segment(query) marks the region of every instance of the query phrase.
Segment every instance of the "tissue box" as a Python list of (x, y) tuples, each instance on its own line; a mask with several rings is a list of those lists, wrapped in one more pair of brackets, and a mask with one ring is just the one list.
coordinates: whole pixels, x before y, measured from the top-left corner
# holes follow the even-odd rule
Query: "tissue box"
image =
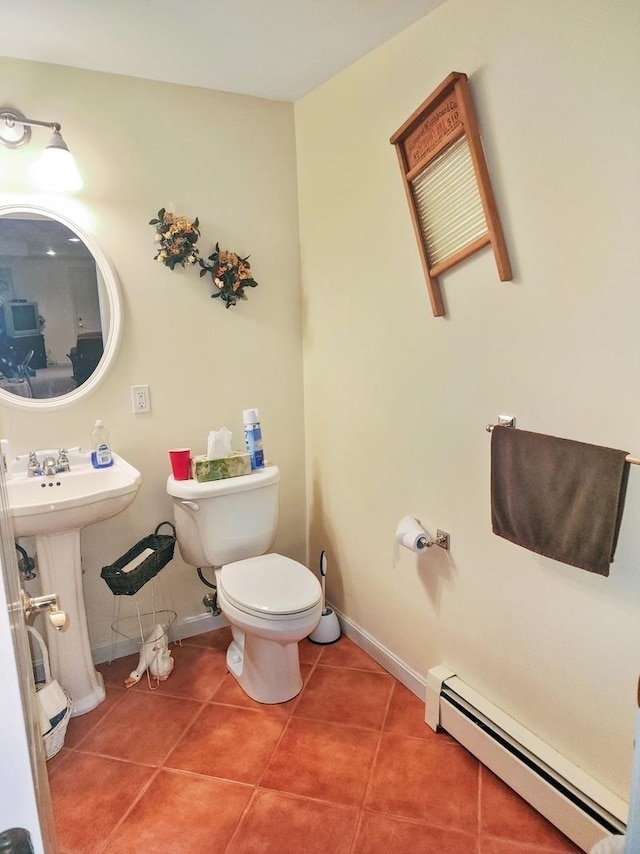
[(210, 459), (205, 455), (196, 456), (192, 457), (192, 477), (199, 482), (205, 482), (249, 474), (251, 473), (250, 455), (246, 453), (237, 453), (229, 457)]

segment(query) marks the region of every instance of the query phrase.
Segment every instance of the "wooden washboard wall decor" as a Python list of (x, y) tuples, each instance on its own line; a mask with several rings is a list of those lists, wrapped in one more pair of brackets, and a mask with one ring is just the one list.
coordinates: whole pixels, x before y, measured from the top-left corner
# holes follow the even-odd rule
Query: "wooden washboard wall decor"
[(510, 281), (512, 277), (511, 267), (490, 181), (475, 115), (467, 75), (453, 71), (389, 140), (397, 152), (434, 316), (445, 316), (445, 311), (438, 276), (491, 243), (501, 281)]

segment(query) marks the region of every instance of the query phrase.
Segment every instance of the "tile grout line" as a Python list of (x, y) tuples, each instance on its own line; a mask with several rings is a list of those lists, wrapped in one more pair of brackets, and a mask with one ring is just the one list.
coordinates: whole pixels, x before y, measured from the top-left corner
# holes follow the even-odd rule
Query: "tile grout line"
[[(253, 792), (249, 800), (224, 847), (224, 851), (227, 851), (239, 833), (244, 818), (256, 800), (261, 787), (260, 784), (266, 772), (269, 763), (289, 726), (289, 723), (292, 719), (300, 698), (313, 674), (322, 655), (322, 650), (312, 665), (307, 678), (303, 683), (302, 687), (296, 697), (296, 704), (291, 708), (291, 713), (286, 720), (280, 734), (268, 756), (260, 773), (257, 780), (253, 785)], [(276, 791), (264, 788), (264, 791)]]
[(236, 824), (228, 838), (223, 850), (226, 852), (238, 834), (245, 816), (252, 806), (258, 795), (258, 785), (254, 783), (252, 793)]
[(198, 718), (202, 716), (207, 705), (207, 701), (200, 701), (200, 708), (195, 712), (193, 717), (163, 756), (159, 764), (159, 767), (164, 767), (170, 755), (177, 747), (187, 735), (195, 726), (198, 720)]
[[(143, 797), (156, 780), (163, 767), (159, 765), (150, 777), (146, 784), (143, 785), (137, 795), (130, 804), (118, 821), (111, 827), (104, 840), (95, 847), (92, 854), (100, 854), (109, 850), (106, 846), (108, 845), (110, 840), (128, 817), (138, 803)], [(137, 764), (135, 763), (127, 763), (130, 764)]]
[(385, 731), (384, 729), (388, 716), (396, 686), (397, 680), (392, 676), (393, 680), (387, 701), (385, 710), (379, 732), (375, 750), (373, 756), (371, 766), (360, 804), (357, 822), (351, 846), (349, 850), (350, 854), (354, 854), (363, 820), (364, 816), (364, 807), (371, 783), (377, 759), (380, 749), (382, 738)]
[(123, 701), (126, 694), (122, 694), (118, 699), (114, 701), (113, 705), (108, 709), (104, 713), (87, 731), (74, 746), (68, 749), (73, 750), (79, 748), (82, 744), (110, 715), (114, 708), (116, 708)]
[(269, 764), (278, 746), (282, 740), (291, 720), (294, 716), (295, 710), (299, 704), (300, 698), (308, 684), (313, 674), (322, 655), (322, 651), (312, 666), (307, 679), (304, 681), (301, 689), (294, 699), (296, 700), (295, 704), (292, 708), (290, 714), (286, 720), (281, 732), (266, 760), (263, 768), (255, 785), (257, 789), (259, 787)]

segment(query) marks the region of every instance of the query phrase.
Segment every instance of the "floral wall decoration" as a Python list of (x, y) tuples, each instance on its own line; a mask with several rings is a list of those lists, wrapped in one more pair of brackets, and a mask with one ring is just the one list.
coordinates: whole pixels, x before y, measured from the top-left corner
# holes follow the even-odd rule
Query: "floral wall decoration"
[(200, 235), (198, 218), (192, 221), (182, 216), (178, 216), (162, 208), (158, 212), (157, 217), (150, 220), (149, 224), (155, 226), (156, 230), (155, 240), (159, 247), (154, 259), (173, 270), (177, 264), (183, 267), (199, 265), (201, 277), (211, 274), (215, 290), (211, 298), (221, 298), (228, 308), (236, 304), (238, 300), (246, 300), (245, 287), (255, 288), (258, 284), (253, 277), (248, 258), (227, 250), (221, 250), (217, 242), (213, 252), (206, 260), (202, 259), (196, 245)]
[(208, 258), (208, 263), (199, 258), (199, 263), (202, 269), (200, 273), (201, 277), (208, 273), (212, 275), (214, 285), (218, 290), (212, 294), (212, 298), (219, 297), (225, 302), (227, 308), (236, 304), (238, 299), (246, 300), (248, 298), (244, 292), (245, 287), (255, 287), (259, 284), (253, 279), (248, 257), (241, 258), (236, 253), (220, 249), (217, 242), (214, 251)]
[(177, 216), (163, 208), (158, 211), (157, 218), (151, 219), (149, 224), (157, 226), (155, 240), (160, 245), (154, 260), (168, 266), (172, 271), (178, 263), (183, 267), (194, 264), (198, 258), (198, 251), (196, 244), (200, 235), (198, 217), (192, 222), (182, 216)]

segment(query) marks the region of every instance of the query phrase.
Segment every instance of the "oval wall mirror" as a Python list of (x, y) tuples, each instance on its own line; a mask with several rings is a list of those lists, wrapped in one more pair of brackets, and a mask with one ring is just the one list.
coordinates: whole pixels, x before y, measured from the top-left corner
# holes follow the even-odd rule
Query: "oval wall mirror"
[(93, 238), (60, 213), (37, 206), (0, 206), (0, 401), (15, 408), (32, 409), (54, 409), (72, 404), (93, 390), (104, 378), (115, 356), (122, 330), (122, 309), (116, 274), (108, 260)]

